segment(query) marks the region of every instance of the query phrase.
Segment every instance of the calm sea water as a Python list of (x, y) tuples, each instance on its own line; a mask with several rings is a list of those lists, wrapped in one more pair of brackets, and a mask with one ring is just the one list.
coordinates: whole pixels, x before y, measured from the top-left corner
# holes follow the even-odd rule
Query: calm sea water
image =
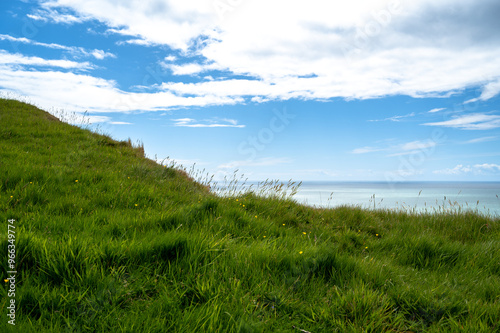
[(319, 207), (333, 207), (343, 205), (359, 206), (366, 208), (400, 209), (432, 212), (436, 210), (451, 210), (464, 209), (476, 210), (482, 213), (493, 216), (500, 216), (500, 182), (404, 182), (398, 183), (376, 182), (304, 182), (300, 187), (294, 199), (307, 205)]

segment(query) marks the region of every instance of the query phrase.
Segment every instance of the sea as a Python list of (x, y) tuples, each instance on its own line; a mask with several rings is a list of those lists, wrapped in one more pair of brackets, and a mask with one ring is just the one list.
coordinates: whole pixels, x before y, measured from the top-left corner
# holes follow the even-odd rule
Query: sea
[[(314, 207), (331, 208), (342, 206), (351, 206), (369, 209), (385, 209), (421, 213), (474, 211), (493, 218), (500, 217), (500, 182), (389, 182), (357, 182), (337, 181), (333, 182), (315, 181), (305, 181), (298, 187), (297, 191), (291, 198), (299, 203)], [(248, 182), (241, 187), (242, 190), (251, 186), (254, 190), (259, 187), (258, 182)]]
[(500, 182), (389, 182), (316, 182), (310, 181), (302, 183), (297, 192), (292, 198), (303, 204), (316, 207), (331, 208), (346, 205), (370, 209), (384, 209), (401, 210), (413, 212), (424, 212), (459, 211), (472, 210), (493, 217), (500, 217)]

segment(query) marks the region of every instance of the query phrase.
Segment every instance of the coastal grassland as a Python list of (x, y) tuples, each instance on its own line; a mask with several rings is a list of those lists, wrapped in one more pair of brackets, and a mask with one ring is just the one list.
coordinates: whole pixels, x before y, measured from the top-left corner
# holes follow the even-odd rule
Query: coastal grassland
[(7, 324), (7, 286), (0, 283), (1, 307), (0, 332), (367, 332), (500, 332), (500, 219), (469, 212), (441, 213), (413, 213), (345, 207), (317, 209), (300, 205), (278, 190), (263, 193), (235, 193), (229, 197), (217, 196), (178, 169), (162, 166), (146, 158), (141, 147), (63, 123), (33, 106), (10, 100), (0, 100), (0, 221), (3, 229), (0, 233), (0, 255), (2, 282), (7, 272), (7, 220), (16, 219), (16, 327)]

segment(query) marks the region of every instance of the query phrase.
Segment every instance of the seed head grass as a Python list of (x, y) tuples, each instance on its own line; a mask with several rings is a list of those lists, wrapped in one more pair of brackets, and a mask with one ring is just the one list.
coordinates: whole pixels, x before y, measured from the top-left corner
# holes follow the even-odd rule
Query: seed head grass
[[(216, 182), (207, 172), (181, 166), (170, 160), (154, 161), (145, 157), (143, 144), (116, 140), (81, 126), (70, 125), (32, 106), (16, 101), (2, 99), (0, 105), (0, 214), (4, 230), (0, 234), (1, 279), (7, 279), (7, 219), (16, 219), (16, 326), (6, 325), (7, 297), (2, 296), (2, 332), (378, 332), (499, 332), (500, 328), (500, 222), (498, 218), (464, 210), (425, 212), (394, 211), (346, 206), (325, 209), (306, 207), (292, 199), (301, 184), (267, 180), (254, 187), (236, 173), (221, 182)], [(6, 296), (9, 283), (1, 283), (0, 292)]]

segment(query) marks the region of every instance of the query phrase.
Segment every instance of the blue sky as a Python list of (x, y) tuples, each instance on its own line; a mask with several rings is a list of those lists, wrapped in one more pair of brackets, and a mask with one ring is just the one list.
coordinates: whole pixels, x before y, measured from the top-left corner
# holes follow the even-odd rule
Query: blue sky
[(188, 167), (194, 164), (219, 178), (231, 174), (236, 169), (250, 179), (384, 181), (461, 180), (500, 181), (500, 20), (500, 3), (496, 0), (417, 0), (413, 1), (391, 0), (336, 2), (324, 0), (301, 1), (225, 0), (174, 1), (170, 0), (134, 0), (123, 2), (107, 0), (2, 1), (0, 25), (0, 95), (30, 102), (52, 113), (78, 123), (84, 111), (93, 128), (121, 140), (129, 138), (143, 143), (148, 157), (159, 160), (168, 157)]

